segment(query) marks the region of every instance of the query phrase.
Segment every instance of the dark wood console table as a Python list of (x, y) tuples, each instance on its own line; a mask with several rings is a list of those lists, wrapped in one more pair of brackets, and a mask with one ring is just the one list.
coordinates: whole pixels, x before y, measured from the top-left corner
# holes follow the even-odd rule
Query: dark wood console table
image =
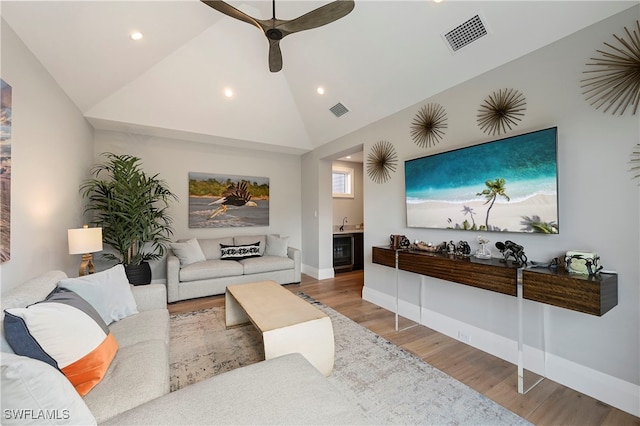
[[(530, 300), (597, 316), (601, 316), (617, 305), (618, 301), (617, 282), (617, 274), (601, 274), (593, 276), (570, 274), (560, 267), (556, 269), (540, 268), (524, 268), (523, 273), (523, 281), (524, 299)], [(460, 257), (414, 250), (397, 250), (398, 260), (397, 269), (403, 270), (517, 297), (517, 275), (518, 267), (506, 264), (495, 258), (485, 260), (472, 257)], [(396, 250), (386, 247), (373, 247), (373, 263), (396, 268)]]
[[(518, 305), (518, 392), (523, 394), (539, 383), (544, 376), (525, 390), (524, 381), (523, 299), (539, 302), (592, 315), (602, 316), (618, 304), (617, 274), (601, 274), (594, 276), (570, 274), (562, 268), (526, 268), (505, 263), (496, 258), (482, 259), (471, 257), (459, 257), (452, 255), (405, 249), (394, 249), (387, 247), (373, 247), (372, 262), (396, 269), (396, 330), (398, 330), (398, 270), (402, 270), (458, 283), (517, 297)], [(422, 306), (420, 312), (422, 316)]]

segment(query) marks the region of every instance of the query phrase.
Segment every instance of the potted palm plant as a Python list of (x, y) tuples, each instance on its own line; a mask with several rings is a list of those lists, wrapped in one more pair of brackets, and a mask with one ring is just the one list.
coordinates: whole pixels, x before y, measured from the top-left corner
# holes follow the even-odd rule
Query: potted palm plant
[(84, 212), (92, 214), (92, 223), (102, 228), (103, 241), (114, 250), (101, 255), (108, 260), (124, 264), (130, 283), (135, 284), (147, 284), (151, 282), (151, 272), (148, 261), (161, 259), (164, 254), (166, 245), (173, 233), (172, 219), (168, 213), (169, 203), (177, 198), (168, 188), (163, 180), (158, 179), (158, 175), (147, 176), (141, 167), (141, 159), (130, 155), (118, 155), (111, 153), (102, 153), (106, 161), (91, 168), (91, 177), (80, 185), (81, 195), (88, 200)]

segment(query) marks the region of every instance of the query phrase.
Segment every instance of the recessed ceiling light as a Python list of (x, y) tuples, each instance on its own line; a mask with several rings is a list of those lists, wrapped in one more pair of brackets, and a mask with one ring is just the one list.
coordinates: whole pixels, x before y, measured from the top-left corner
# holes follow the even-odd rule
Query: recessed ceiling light
[(142, 39), (143, 38), (143, 34), (140, 32), (133, 32), (130, 36), (132, 40), (133, 40), (137, 41)]
[(231, 88), (227, 88), (223, 90), (225, 91), (224, 92), (225, 96), (229, 98), (233, 97), (234, 93), (232, 89)]
[(316, 89), (316, 90), (318, 94), (322, 95), (326, 92), (325, 91), (324, 87), (320, 86)]

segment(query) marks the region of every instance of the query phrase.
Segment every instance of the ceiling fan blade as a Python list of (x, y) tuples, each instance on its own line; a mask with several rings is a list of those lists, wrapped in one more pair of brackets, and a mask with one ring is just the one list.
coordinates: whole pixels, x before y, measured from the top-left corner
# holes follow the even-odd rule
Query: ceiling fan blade
[(276, 28), (288, 34), (315, 28), (328, 24), (345, 16), (351, 12), (355, 6), (354, 0), (337, 0), (305, 14), (295, 19), (286, 21), (280, 24), (276, 25)]
[(281, 50), (279, 44), (279, 40), (271, 40), (270, 38), (269, 43), (270, 47), (269, 48), (269, 67), (271, 72), (279, 72), (282, 68), (283, 64)]
[(262, 26), (257, 20), (241, 11), (220, 0), (200, 0), (205, 4), (214, 9), (226, 15), (241, 21), (251, 24), (264, 31)]

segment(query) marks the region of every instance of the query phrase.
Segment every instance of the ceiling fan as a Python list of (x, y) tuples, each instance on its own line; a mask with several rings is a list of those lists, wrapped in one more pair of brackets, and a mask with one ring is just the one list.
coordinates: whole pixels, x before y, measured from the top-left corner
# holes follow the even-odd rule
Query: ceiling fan
[(355, 5), (354, 0), (337, 0), (309, 12), (297, 18), (290, 20), (284, 20), (276, 19), (275, 14), (275, 0), (272, 0), (273, 15), (272, 19), (264, 20), (256, 19), (233, 7), (221, 0), (201, 0), (203, 3), (220, 12), (231, 17), (255, 26), (262, 30), (269, 42), (269, 67), (271, 72), (279, 72), (282, 68), (282, 56), (279, 44), (280, 40), (286, 36), (293, 33), (319, 27), (328, 24), (345, 16), (352, 11)]

